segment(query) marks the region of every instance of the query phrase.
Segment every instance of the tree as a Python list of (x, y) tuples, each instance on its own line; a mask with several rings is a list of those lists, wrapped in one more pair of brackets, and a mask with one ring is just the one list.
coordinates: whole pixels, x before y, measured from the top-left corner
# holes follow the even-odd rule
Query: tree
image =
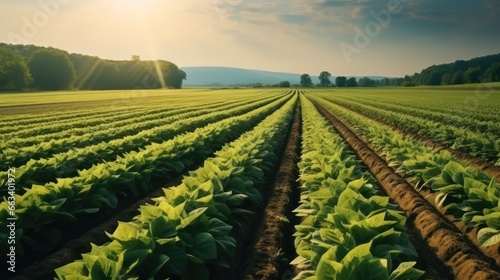
[(485, 77), (488, 82), (499, 82), (500, 80), (500, 62), (496, 62), (489, 68), (485, 71)]
[(309, 74), (302, 74), (300, 78), (300, 85), (303, 87), (312, 87), (313, 83), (312, 84), (312, 80)]
[(113, 89), (117, 88), (120, 76), (120, 72), (118, 68), (116, 63), (104, 61), (99, 65), (98, 69), (95, 74), (96, 81), (92, 88), (96, 89)]
[(382, 78), (380, 81), (380, 86), (390, 86), (390, 79), (388, 78)]
[(331, 75), (328, 71), (322, 71), (319, 75), (319, 77), (320, 83), (322, 87), (326, 87), (330, 85), (331, 83), (330, 79)]
[(422, 78), (421, 83), (427, 85), (439, 85), (441, 84), (442, 76), (443, 74), (438, 70), (432, 70), (434, 71), (429, 71), (424, 74)]
[(33, 85), (36, 88), (42, 90), (62, 90), (72, 88), (76, 76), (73, 63), (70, 61), (66, 53), (52, 48), (47, 49), (41, 49), (34, 52), (29, 59), (28, 64), (34, 80)]
[(464, 73), (462, 71), (458, 71), (453, 74), (453, 77), (451, 81), (451, 84), (455, 85), (458, 84), (463, 84), (464, 82)]
[(335, 81), (335, 85), (338, 87), (345, 87), (346, 85), (347, 78), (344, 76), (339, 76), (337, 77), (336, 77)]
[(280, 82), (278, 86), (281, 88), (287, 88), (291, 87), (291, 85), (289, 81), (284, 81)]
[(469, 67), (467, 71), (464, 74), (464, 83), (478, 83), (480, 82), (481, 74), (482, 74), (481, 67)]
[(21, 90), (25, 88), (32, 82), (32, 78), (27, 65), (25, 61), (22, 56), (11, 49), (7, 47), (0, 47), (0, 90), (5, 91), (14, 91)]
[(404, 81), (402, 85), (405, 87), (413, 87), (417, 84), (413, 81), (413, 78), (408, 75), (404, 75), (406, 76), (403, 78)]
[(172, 63), (165, 61), (161, 61), (157, 62), (160, 63), (164, 78), (166, 86), (171, 88), (178, 89), (182, 88), (182, 84), (185, 79), (187, 78), (187, 74), (182, 70), (179, 69), (178, 66)]
[(446, 73), (442, 76), (441, 85), (451, 85), (452, 83), (453, 78), (453, 74), (451, 73)]
[(358, 82), (357, 82), (356, 78), (352, 77), (346, 80), (346, 87), (356, 87), (358, 86)]
[(374, 80), (368, 77), (363, 77), (359, 79), (359, 83), (358, 81), (360, 87), (373, 87), (377, 86), (377, 82)]

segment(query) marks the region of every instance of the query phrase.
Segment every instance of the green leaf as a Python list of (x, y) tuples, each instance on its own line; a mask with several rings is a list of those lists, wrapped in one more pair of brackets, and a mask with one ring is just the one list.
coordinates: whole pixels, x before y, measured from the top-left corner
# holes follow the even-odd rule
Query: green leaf
[(293, 278), (295, 280), (315, 280), (319, 279), (315, 276), (316, 274), (317, 273), (313, 270), (303, 270), (305, 271), (301, 271), (298, 275)]
[(204, 207), (203, 208), (199, 208), (194, 210), (189, 213), (187, 217), (182, 219), (181, 223), (177, 226), (177, 230), (183, 229), (195, 221), (201, 216), (203, 215), (208, 208)]
[(171, 238), (176, 236), (177, 232), (175, 223), (171, 222), (170, 220), (166, 220), (164, 216), (160, 216), (150, 222), (149, 227), (151, 235), (155, 237), (156, 238)]
[(389, 277), (389, 280), (411, 280), (420, 278), (425, 272), (414, 268), (415, 263), (417, 262), (403, 262), (393, 271)]
[(79, 261), (74, 262), (58, 268), (55, 271), (59, 279), (71, 279), (72, 276), (75, 276), (82, 277), (78, 279), (91, 279), (90, 277), (86, 277), (87, 274), (88, 276), (88, 270), (85, 265), (84, 261), (79, 260)]
[(443, 169), (443, 177), (447, 182), (452, 183), (461, 183), (454, 180), (454, 176), (456, 179), (458, 175), (458, 173), (462, 173), (465, 172), (465, 168), (459, 163), (455, 161), (451, 161), (447, 163)]
[(134, 238), (138, 237), (140, 229), (137, 225), (130, 223), (122, 222), (118, 222), (118, 226), (115, 230), (112, 236), (114, 239), (126, 241)]
[(481, 245), (485, 247), (488, 246), (494, 245), (500, 242), (500, 229), (495, 229), (487, 227), (480, 230), (479, 229), (478, 236), (478, 240)]
[(346, 252), (338, 252), (342, 249), (337, 246), (333, 246), (328, 250), (321, 256), (320, 260), (316, 269), (316, 273), (317, 279), (325, 280), (342, 279), (347, 279), (349, 273), (346, 269), (343, 264), (340, 263), (340, 255), (344, 255), (342, 254)]
[(194, 241), (193, 248), (189, 252), (194, 256), (202, 260), (206, 261), (213, 260), (217, 258), (217, 251), (216, 244), (215, 240), (211, 234), (207, 233), (199, 233), (194, 237)]

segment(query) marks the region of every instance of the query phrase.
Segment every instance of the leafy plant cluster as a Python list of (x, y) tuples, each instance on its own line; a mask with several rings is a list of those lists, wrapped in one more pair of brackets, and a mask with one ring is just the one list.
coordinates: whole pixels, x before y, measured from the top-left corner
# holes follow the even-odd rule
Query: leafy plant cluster
[[(500, 142), (498, 124), (491, 122), (486, 131), (482, 131), (477, 127), (464, 127), (463, 125), (447, 124), (439, 120), (443, 118), (441, 116), (434, 120), (426, 118), (427, 112), (421, 112), (414, 116), (411, 109), (389, 107), (389, 105), (380, 104), (366, 105), (361, 102), (335, 99), (333, 102), (349, 108), (353, 108), (378, 119), (396, 126), (425, 136), (457, 149), (468, 153), (472, 155), (494, 163), (500, 164)], [(455, 123), (460, 123), (460, 117), (448, 115), (447, 119), (457, 119)]]
[[(108, 142), (102, 141), (100, 143), (79, 148), (74, 148), (68, 151), (58, 153), (46, 158), (36, 159), (31, 159), (24, 165), (17, 168), (16, 188), (18, 194), (24, 193), (23, 188), (30, 188), (32, 184), (36, 184), (52, 182), (57, 178), (64, 178), (76, 176), (78, 171), (106, 161), (115, 161), (117, 156), (127, 152), (136, 151), (141, 147), (153, 143), (162, 143), (165, 139), (170, 139), (181, 133), (190, 132), (198, 128), (217, 121), (230, 117), (246, 113), (257, 108), (273, 103), (277, 106), (279, 102), (283, 102), (287, 97), (273, 97), (253, 102), (241, 101), (237, 103), (210, 109), (205, 109), (185, 114), (180, 114), (166, 119), (164, 124), (142, 131), (139, 129), (137, 134), (112, 140)], [(117, 129), (113, 127), (109, 129)]]
[(479, 170), (461, 163), (453, 158), (449, 151), (442, 151), (426, 146), (415, 140), (410, 140), (395, 132), (388, 127), (354, 113), (334, 104), (321, 99), (315, 99), (338, 117), (355, 127), (356, 131), (366, 138), (380, 150), (391, 165), (399, 171), (414, 178), (418, 186), (427, 188), (438, 193), (436, 197), (435, 202), (438, 207), (445, 207), (448, 212), (461, 219), (469, 227), (481, 226), (478, 235), (478, 242), (484, 246), (490, 246), (500, 242), (500, 184)]
[[(118, 201), (118, 196), (130, 194), (137, 196), (142, 193), (148, 193), (152, 188), (150, 183), (153, 178), (169, 179), (182, 172), (212, 154), (226, 143), (233, 140), (246, 131), (252, 128), (270, 114), (285, 104), (293, 96), (289, 95), (267, 105), (242, 115), (227, 118), (218, 122), (213, 123), (189, 133), (182, 134), (169, 140), (148, 145), (138, 151), (133, 151), (118, 157), (116, 161), (97, 164), (88, 169), (78, 171), (78, 176), (70, 178), (58, 179), (56, 183), (51, 182), (44, 185), (34, 185), (22, 195), (16, 195), (16, 215), (18, 219), (16, 225), (23, 230), (16, 235), (17, 240), (22, 237), (24, 244), (36, 245), (31, 237), (47, 236), (52, 244), (57, 243), (61, 230), (58, 226), (76, 222), (78, 217), (96, 212), (105, 207), (115, 208)], [(5, 201), (0, 204), (0, 226), (6, 226), (9, 204)], [(0, 236), (4, 241), (5, 233), (1, 233)]]
[(59, 279), (149, 279), (172, 276), (198, 280), (209, 279), (208, 266), (227, 266), (234, 253), (236, 241), (230, 234), (236, 230), (243, 230), (245, 222), (253, 213), (248, 210), (249, 206), (259, 202), (262, 198), (259, 189), (264, 182), (264, 171), (277, 163), (278, 159), (277, 152), (285, 139), (292, 120), (297, 97), (293, 99), (263, 121), (252, 130), (244, 134), (235, 141), (226, 145), (212, 158), (207, 159), (202, 167), (186, 176), (181, 185), (164, 190), (165, 196), (155, 199), (155, 205), (141, 205), (140, 213), (133, 221), (120, 224), (113, 234), (109, 234), (111, 241), (101, 246), (93, 246), (92, 251), (82, 255), (83, 259), (71, 263), (55, 270)]
[(292, 263), (303, 270), (294, 280), (373, 279), (417, 279), (424, 273), (413, 267), (416, 263), (417, 253), (404, 232), (406, 219), (386, 197), (373, 185), (376, 181), (368, 174), (364, 172), (362, 167), (352, 152), (348, 150), (342, 139), (318, 112), (307, 98), (302, 97), (301, 101), (303, 113), (303, 151), (299, 165), (302, 187), (301, 204), (295, 211), (302, 221), (296, 228), (295, 243), (298, 256)]

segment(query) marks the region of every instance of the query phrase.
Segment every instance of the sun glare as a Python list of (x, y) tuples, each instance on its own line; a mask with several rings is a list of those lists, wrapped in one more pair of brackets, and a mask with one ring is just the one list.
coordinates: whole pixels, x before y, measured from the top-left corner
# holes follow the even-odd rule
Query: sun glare
[(143, 9), (146, 5), (147, 5), (148, 1), (134, 0), (115, 0), (114, 3), (114, 5), (119, 6), (121, 9), (126, 10), (135, 11)]

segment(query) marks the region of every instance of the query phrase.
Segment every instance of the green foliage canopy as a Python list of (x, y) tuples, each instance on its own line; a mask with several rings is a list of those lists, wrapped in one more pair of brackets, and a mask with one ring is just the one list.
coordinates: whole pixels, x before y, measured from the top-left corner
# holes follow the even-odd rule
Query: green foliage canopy
[(32, 78), (27, 65), (22, 56), (15, 52), (9, 48), (5, 47), (0, 47), (0, 91), (7, 91), (18, 90), (26, 88), (32, 82)]
[(300, 78), (300, 85), (303, 87), (312, 87), (313, 85), (312, 80), (309, 74), (302, 74)]
[(33, 86), (38, 89), (43, 90), (63, 90), (72, 88), (76, 77), (76, 75), (73, 63), (69, 59), (67, 53), (51, 48), (46, 49), (41, 49), (34, 52), (29, 59), (28, 64), (34, 79)]

